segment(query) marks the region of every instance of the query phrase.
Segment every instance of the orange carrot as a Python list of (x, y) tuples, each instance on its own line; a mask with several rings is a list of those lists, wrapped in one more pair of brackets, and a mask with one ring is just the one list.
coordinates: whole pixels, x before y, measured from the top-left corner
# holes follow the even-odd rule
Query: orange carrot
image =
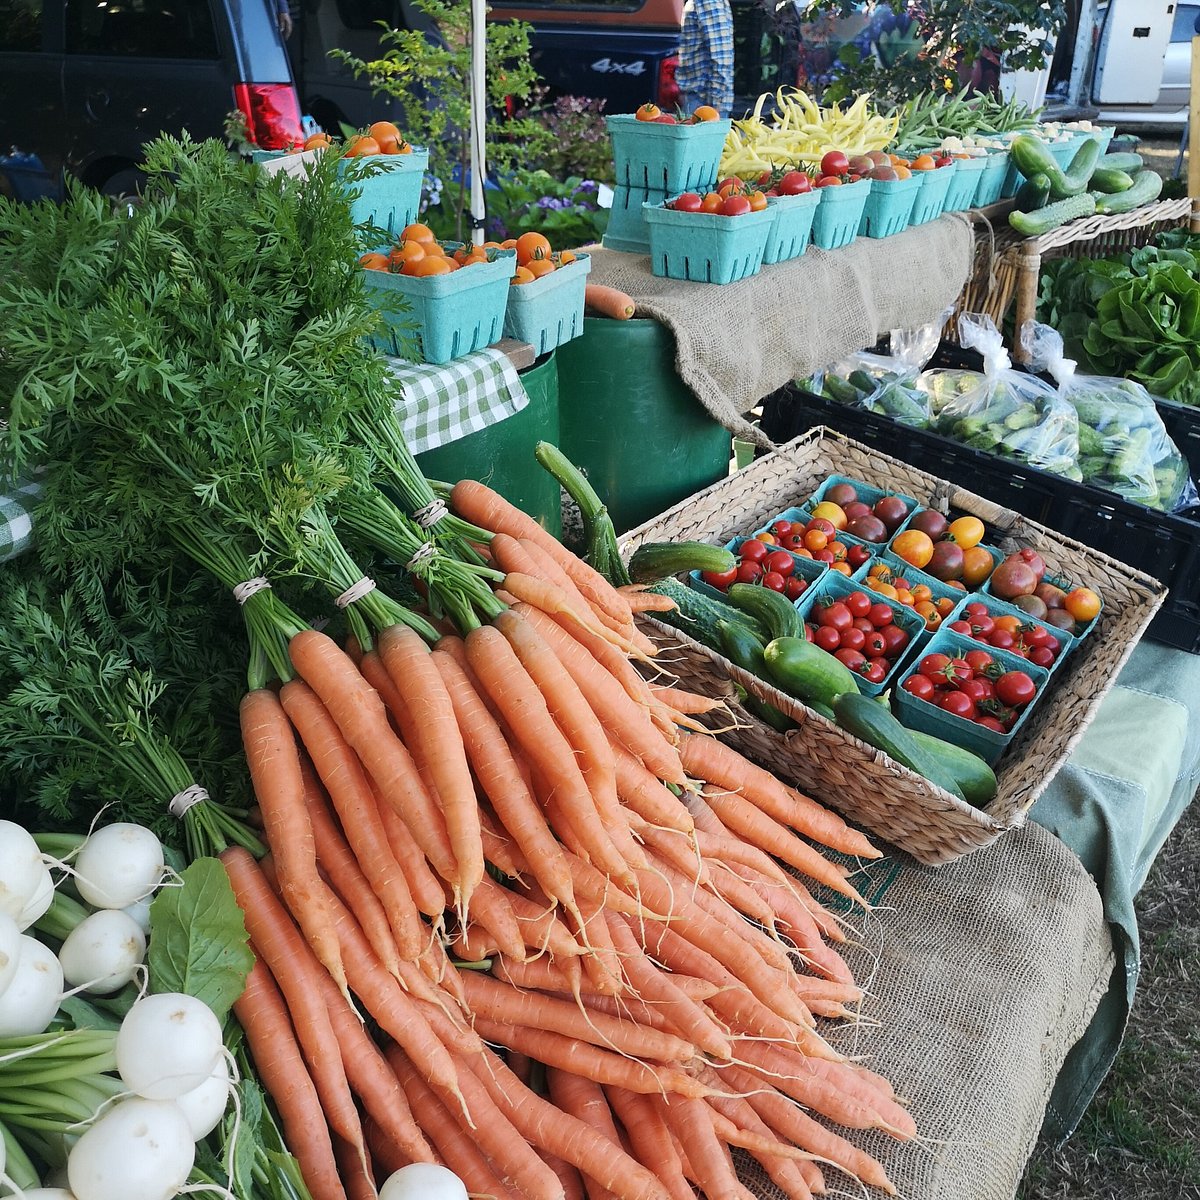
[(543, 896), (526, 895), (514, 890), (508, 893), (510, 903), (517, 920), (525, 946), (536, 949), (540, 953), (548, 953), (556, 961), (566, 957), (573, 957), (585, 953), (559, 915), (557, 907)]
[[(373, 1161), (380, 1170), (389, 1175), (404, 1166), (408, 1165), (409, 1160), (369, 1116), (364, 1119), (363, 1124), (367, 1147)], [(434, 1161), (441, 1161), (435, 1150)]]
[(242, 1027), (258, 1075), (280, 1114), (286, 1142), (297, 1158), (304, 1181), (315, 1200), (346, 1200), (321, 1102), (301, 1056), (285, 1002), (267, 967), (256, 957), (239, 1000), (232, 1007)]
[[(550, 1099), (559, 1109), (591, 1127), (615, 1146), (623, 1146), (603, 1091), (598, 1084), (549, 1067), (545, 1073)], [(589, 1177), (584, 1182), (589, 1200), (614, 1200), (614, 1193), (604, 1188)]]
[[(403, 875), (389, 847), (370, 786), (358, 758), (315, 693), (300, 680), (293, 680), (282, 687), (279, 700), (300, 735), (341, 821), (344, 841), (383, 908), (395, 938), (395, 944), (403, 958), (414, 959), (419, 955), (423, 942), (421, 921)], [(344, 864), (346, 854), (337, 855)]]
[(736, 1175), (716, 1135), (708, 1106), (700, 1100), (681, 1097), (665, 1097), (654, 1101), (667, 1125), (679, 1140), (696, 1179), (707, 1200), (741, 1200), (741, 1194)]
[(443, 817), (424, 785), (409, 752), (391, 728), (382, 700), (331, 638), (310, 629), (293, 636), (288, 649), (296, 669), (319, 697), (375, 782), (380, 796), (403, 817), (407, 826), (438, 874), (453, 885), (457, 882), (458, 870)]
[(601, 616), (587, 617), (577, 612), (562, 589), (536, 576), (529, 576), (519, 572), (511, 572), (505, 576), (503, 587), (516, 600), (532, 605), (553, 616), (567, 616), (574, 623), (633, 657), (651, 659), (657, 651), (653, 644), (632, 626), (613, 628)]
[(451, 654), (440, 649), (440, 643), (432, 658), (449, 693), (471, 766), (483, 790), (507, 832), (521, 849), (546, 893), (569, 908), (573, 905), (573, 890), (570, 875), (563, 861), (563, 850), (549, 829), (533, 795), (525, 784), (503, 732), (481, 699), (466, 671)]
[(371, 790), (376, 802), (376, 810), (390, 849), (404, 877), (419, 911), (436, 922), (442, 921), (445, 907), (445, 892), (401, 814), (381, 797), (373, 783)]
[(680, 1037), (598, 1012), (584, 1014), (574, 1003), (516, 989), (475, 971), (464, 972), (464, 986), (471, 1010), (476, 1019), (481, 1017), (504, 1025), (546, 1030), (595, 1045), (618, 1049), (621, 1053), (662, 1062), (688, 1063), (695, 1055), (695, 1047)]
[(681, 1163), (673, 1141), (654, 1102), (649, 1098), (615, 1086), (610, 1086), (604, 1089), (612, 1109), (620, 1120), (638, 1161), (653, 1165), (656, 1174), (672, 1200), (695, 1200), (695, 1195), (684, 1176)]
[(678, 712), (687, 715), (702, 715), (724, 706), (723, 700), (697, 694), (675, 686), (652, 685), (651, 690), (655, 697)]
[(318, 958), (346, 994), (346, 978), (327, 910), (328, 885), (319, 878), (311, 823), (306, 809), (303, 777), (292, 727), (276, 695), (268, 690), (260, 689), (245, 694), (240, 705), (241, 733), (255, 794), (263, 817), (267, 840), (277, 854), (281, 881), (290, 906)]
[(564, 1190), (564, 1200), (585, 1200), (586, 1193), (581, 1175), (576, 1167), (548, 1151), (540, 1150), (541, 1157), (559, 1178)]
[(769, 772), (751, 763), (718, 739), (706, 736), (684, 738), (680, 749), (686, 769), (691, 774), (728, 791), (740, 792), (747, 801), (760, 807), (774, 817), (816, 841), (835, 850), (865, 858), (878, 858), (882, 855), (862, 834), (848, 826), (840, 817), (802, 794), (786, 787)]
[(335, 891), (344, 902), (355, 910), (374, 951), (390, 974), (398, 975), (400, 957), (393, 932), (384, 908), (370, 886), (334, 818), (312, 770), (306, 761), (304, 765), (309, 812), (322, 874), (331, 881)]
[(630, 320), (636, 311), (636, 303), (628, 294), (614, 287), (592, 283), (585, 286), (585, 307), (602, 316), (618, 320)]
[(471, 892), (484, 874), (475, 793), (462, 740), (447, 689), (430, 656), (430, 650), (415, 630), (398, 625), (384, 631), (378, 638), (378, 651), (393, 682), (407, 700), (424, 760), (439, 798), (459, 872), (458, 882), (464, 911), (468, 908)]
[(515, 958), (525, 957), (526, 943), (519, 926), (509, 898), (509, 892), (488, 876), (484, 877), (476, 888), (475, 903), (472, 910), (472, 919), (484, 928), (503, 953)]
[(517, 988), (535, 991), (554, 991), (574, 994), (581, 985), (579, 975), (580, 968), (578, 959), (568, 960), (560, 964), (541, 958), (524, 961), (508, 959), (501, 955), (494, 958), (492, 970), (496, 978), (511, 984)]
[(633, 613), (650, 612), (668, 612), (675, 611), (678, 607), (677, 603), (668, 596), (646, 590), (645, 585), (631, 585), (618, 588), (619, 593), (625, 597)]
[(477, 1077), (525, 1137), (538, 1148), (562, 1158), (604, 1187), (619, 1193), (626, 1200), (668, 1200), (664, 1189), (652, 1172), (587, 1125), (566, 1114), (524, 1087), (512, 1075), (499, 1057), (490, 1053), (472, 1065)]

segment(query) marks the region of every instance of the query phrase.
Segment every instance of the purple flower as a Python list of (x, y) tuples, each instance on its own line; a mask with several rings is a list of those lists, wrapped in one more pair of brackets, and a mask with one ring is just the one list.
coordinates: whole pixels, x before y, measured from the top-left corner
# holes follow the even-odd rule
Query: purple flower
[(575, 188), (575, 192), (593, 192), (597, 191), (598, 187), (597, 181), (588, 179), (581, 181), (579, 185)]

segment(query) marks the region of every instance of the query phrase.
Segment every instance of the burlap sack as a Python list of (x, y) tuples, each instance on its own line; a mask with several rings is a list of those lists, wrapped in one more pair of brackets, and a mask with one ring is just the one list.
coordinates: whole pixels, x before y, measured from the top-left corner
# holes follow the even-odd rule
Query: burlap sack
[(638, 317), (653, 317), (671, 329), (676, 337), (678, 374), (714, 418), (736, 435), (769, 447), (770, 442), (743, 417), (770, 392), (873, 343), (893, 328), (911, 328), (935, 320), (958, 300), (972, 267), (974, 248), (972, 225), (955, 213), (884, 239), (861, 239), (830, 253), (810, 246), (800, 258), (768, 267), (749, 279), (721, 286), (655, 277), (648, 257), (591, 247), (591, 282), (620, 288), (636, 300)]
[[(861, 946), (842, 947), (844, 957), (868, 993), (860, 1026), (820, 1023), (833, 1045), (887, 1077), (909, 1104), (923, 1142), (903, 1145), (881, 1134), (848, 1133), (849, 1138), (880, 1160), (905, 1200), (1012, 1200), (1040, 1128), (1053, 1083), (1069, 1049), (1081, 1037), (1110, 979), (1114, 955), (1097, 888), (1075, 855), (1045, 829), (1029, 823), (986, 849), (934, 870), (901, 855), (870, 867), (868, 884), (856, 883), (878, 911), (850, 918), (861, 927)], [(756, 1195), (773, 1199), (782, 1195), (755, 1164), (742, 1164), (745, 1181)], [(857, 1191), (837, 1170), (826, 1168), (828, 1186), (847, 1196)]]

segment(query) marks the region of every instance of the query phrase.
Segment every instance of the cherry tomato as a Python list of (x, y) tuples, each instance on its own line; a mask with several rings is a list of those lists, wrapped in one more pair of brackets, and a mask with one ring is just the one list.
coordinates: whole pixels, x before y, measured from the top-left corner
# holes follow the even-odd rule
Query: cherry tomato
[(830, 549), (827, 548), (812, 552), (814, 560), (832, 564), (835, 560), (834, 554)]
[(1049, 639), (1045, 644), (1045, 648), (1056, 658), (1061, 651), (1061, 641), (1051, 633)]
[(886, 677), (889, 669), (889, 664), (882, 657), (873, 657), (868, 660), (864, 668), (859, 671), (863, 678), (874, 684), (882, 683)]
[(910, 638), (908, 632), (898, 625), (884, 626), (881, 632), (886, 644), (886, 656), (890, 659), (895, 659), (907, 648)]
[(762, 586), (776, 592), (783, 593), (786, 586), (786, 580), (784, 576), (778, 572), (773, 570), (768, 570), (764, 572), (762, 579)]
[(738, 575), (738, 567), (736, 566), (727, 571), (722, 572), (704, 571), (701, 576), (702, 580), (710, 586), (724, 591), (733, 583), (737, 581)]
[(1053, 636), (1048, 629), (1038, 625), (1031, 625), (1022, 629), (1021, 634), (1023, 640), (1028, 647), (1032, 648), (1048, 646)]
[(872, 605), (871, 597), (866, 592), (856, 591), (848, 595), (843, 602), (854, 617), (867, 617)]
[(922, 674), (916, 674), (908, 677), (901, 685), (904, 690), (920, 699), (932, 701), (935, 691), (933, 681)]
[(925, 656), (921, 661), (918, 669), (921, 675), (935, 682), (943, 681), (947, 678), (946, 673), (951, 661), (947, 655), (939, 653), (933, 653)]
[(775, 536), (768, 532), (763, 532), (755, 535), (755, 539), (769, 545), (774, 545), (778, 544)]
[(761, 564), (752, 560), (745, 560), (737, 567), (737, 582), (748, 583), (757, 583), (763, 573)]
[(841, 186), (842, 182), (841, 179), (835, 176), (822, 176), (815, 181), (814, 188), (822, 188), (830, 186)]
[(672, 206), (676, 211), (691, 212), (700, 212), (703, 204), (703, 196), (693, 192), (685, 192), (677, 197)]
[(742, 544), (739, 553), (743, 561), (763, 562), (771, 552), (770, 547), (764, 542), (756, 539), (752, 539)]
[(1030, 662), (1047, 669), (1052, 666), (1055, 660), (1055, 655), (1046, 647), (1034, 647), (1029, 653), (1028, 658)]
[(702, 202), (701, 211), (707, 213), (714, 214), (719, 212), (725, 198), (718, 192), (714, 191), (706, 194)]
[(786, 579), (785, 595), (790, 600), (794, 601), (799, 599), (804, 593), (807, 587), (807, 581), (800, 577), (793, 576)]
[(947, 690), (939, 694), (937, 698), (937, 705), (948, 713), (967, 719), (973, 719), (977, 712), (975, 703), (970, 697), (960, 690)]
[(770, 531), (778, 538), (785, 538), (792, 532), (793, 526), (791, 522), (783, 520), (777, 520), (770, 527)]
[(750, 213), (752, 209), (751, 202), (746, 196), (732, 193), (725, 197), (719, 211), (720, 215), (731, 217)]
[(847, 155), (840, 151), (834, 150), (826, 153), (821, 159), (820, 168), (822, 176), (840, 176), (849, 173), (849, 163)]
[(873, 632), (875, 628), (868, 617), (856, 617), (853, 621), (853, 627), (860, 629), (865, 634)]
[(818, 530), (825, 533), (831, 540), (837, 537), (838, 531), (837, 527), (830, 521), (826, 518), (818, 517), (810, 520), (804, 527), (804, 532), (808, 532)]
[(960, 683), (958, 690), (967, 696), (977, 705), (981, 702), (993, 698), (994, 694), (993, 685), (987, 679), (973, 678)]
[(975, 676), (990, 670), (994, 663), (993, 657), (985, 651), (973, 650), (966, 653), (964, 657), (965, 662)]
[(964, 681), (973, 678), (973, 673), (972, 669), (965, 659), (957, 657), (950, 661), (946, 673), (947, 680), (956, 687)]
[(975, 614), (970, 619), (969, 623), (972, 636), (979, 640), (987, 640), (995, 627), (992, 618), (986, 614)]
[(785, 550), (777, 550), (768, 554), (763, 561), (764, 569), (769, 572), (775, 572), (786, 578), (793, 574), (795, 567), (795, 559)]
[(1006, 629), (997, 628), (993, 632), (989, 640), (989, 644), (995, 648), (1007, 650), (1012, 650), (1016, 643), (1016, 639), (1012, 633)]
[(869, 635), (852, 626), (841, 633), (841, 647), (863, 651)]
[(855, 569), (861, 566), (871, 558), (871, 552), (866, 546), (855, 544), (850, 544), (847, 549), (847, 562)]
[(828, 605), (814, 608), (813, 613), (818, 625), (834, 627), (840, 631), (850, 628), (853, 622), (853, 617), (846, 605), (840, 602), (835, 602)]
[(883, 633), (878, 629), (870, 634), (864, 636), (864, 653), (871, 657), (884, 657), (887, 652), (887, 641)]
[(812, 182), (808, 174), (802, 171), (796, 170), (788, 172), (780, 178), (778, 185), (778, 191), (781, 196), (804, 194), (812, 189)]
[(853, 672), (859, 673), (868, 661), (861, 652), (844, 648), (835, 651), (835, 657)]
[(985, 603), (979, 601), (975, 601), (966, 605), (964, 612), (971, 618), (989, 615), (987, 607)]
[(962, 618), (948, 624), (947, 629), (966, 636), (971, 636), (971, 624)]
[(830, 540), (829, 535), (822, 530), (809, 530), (804, 535), (804, 546), (814, 553), (828, 548)]
[(872, 624), (876, 628), (881, 628), (889, 624), (893, 623), (895, 614), (890, 606), (880, 601), (872, 604), (867, 615)]
[(1015, 708), (1024, 707), (1036, 696), (1036, 685), (1031, 677), (1023, 671), (1010, 671), (999, 677), (995, 683), (996, 698), (1007, 706)]
[(839, 649), (842, 643), (842, 632), (832, 626), (818, 625), (813, 638), (816, 645), (823, 650), (831, 653)]
[(976, 723), (983, 727), (1002, 734), (1007, 732), (1005, 725), (992, 715), (976, 716)]
[(807, 550), (804, 544), (804, 539), (805, 535), (803, 531), (793, 530), (782, 538), (781, 544), (790, 551), (794, 551)]
[(806, 641), (813, 643), (815, 642), (815, 627), (811, 622), (806, 622), (804, 626), (804, 633)]

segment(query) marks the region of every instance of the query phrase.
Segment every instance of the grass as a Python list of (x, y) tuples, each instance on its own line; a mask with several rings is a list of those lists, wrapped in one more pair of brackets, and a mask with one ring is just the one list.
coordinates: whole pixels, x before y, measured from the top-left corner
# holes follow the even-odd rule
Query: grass
[(1200, 803), (1194, 802), (1182, 817), (1155, 864), (1137, 902), (1143, 957), (1137, 997), (1119, 1056), (1074, 1136), (1060, 1148), (1040, 1146), (1030, 1163), (1017, 1198), (1025, 1200), (1200, 1200), (1200, 979), (1200, 857), (1194, 852), (1200, 833)]

